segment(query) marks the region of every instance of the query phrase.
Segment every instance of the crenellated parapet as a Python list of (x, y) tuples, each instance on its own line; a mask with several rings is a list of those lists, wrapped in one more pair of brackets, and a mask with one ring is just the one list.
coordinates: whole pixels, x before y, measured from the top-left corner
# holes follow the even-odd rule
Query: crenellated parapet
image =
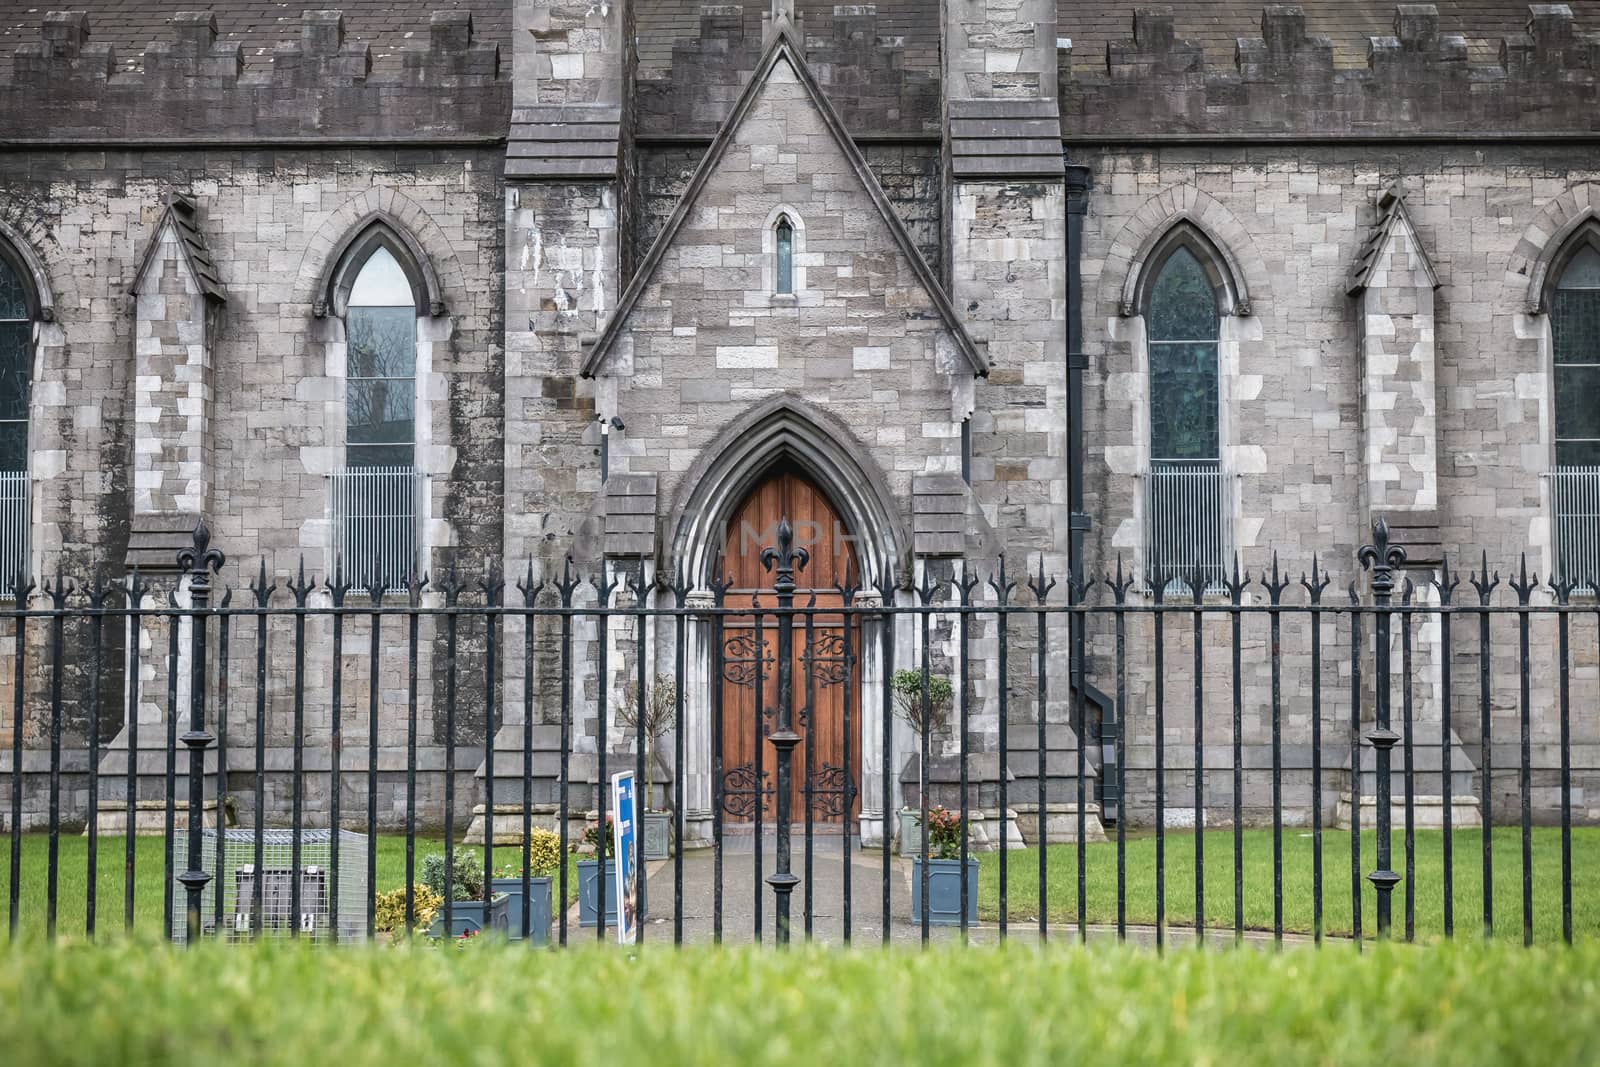
[[(835, 4), (829, 27), (815, 33), (804, 18), (795, 19), (809, 64), (829, 98), (853, 133), (910, 132), (937, 134), (939, 127), (940, 87), (932, 73), (908, 69), (905, 63), (906, 42), (902, 36), (881, 32), (876, 4)], [(717, 131), (763, 51), (765, 19), (759, 32), (742, 4), (702, 4), (699, 36), (675, 43), (670, 78), (639, 81), (637, 91), (639, 132), (649, 134), (713, 134)]]
[(1159, 8), (1135, 11), (1132, 38), (1107, 45), (1104, 70), (1074, 70), (1070, 48), (1062, 47), (1058, 56), (1063, 134), (1068, 137), (1130, 135), (1292, 135), (1591, 132), (1599, 128), (1600, 36), (1582, 33), (1566, 4), (1530, 5), (1526, 32), (1503, 40), (1497, 64), (1471, 64), (1464, 36), (1442, 32), (1437, 8), (1431, 4), (1398, 4), (1392, 35), (1369, 38), (1367, 69), (1337, 69), (1329, 40), (1307, 33), (1303, 8), (1272, 3), (1263, 8), (1260, 36), (1237, 38), (1233, 69), (1209, 69), (1201, 46), (1176, 36), (1172, 14)]
[(299, 38), (276, 46), (269, 70), (246, 73), (240, 46), (221, 42), (212, 12), (178, 12), (169, 20), (173, 37), (147, 47), (140, 70), (119, 71), (113, 48), (92, 43), (86, 12), (51, 12), (44, 19), (40, 41), (17, 47), (11, 80), (0, 84), (0, 138), (45, 141), (179, 139), (254, 141), (325, 136), (382, 139), (441, 136), (494, 137), (503, 134), (510, 109), (510, 79), (501, 77), (499, 46), (474, 40), (470, 13), (454, 11), (434, 13), (426, 40), (406, 50), (400, 70), (375, 75), (369, 47), (346, 41), (343, 15), (335, 9), (303, 12)]

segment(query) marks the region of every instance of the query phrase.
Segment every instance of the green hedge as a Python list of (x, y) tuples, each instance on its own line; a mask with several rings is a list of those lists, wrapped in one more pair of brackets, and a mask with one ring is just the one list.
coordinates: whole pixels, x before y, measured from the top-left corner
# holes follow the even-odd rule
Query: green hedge
[(91, 946), (80, 943), (0, 949), (0, 1046), (8, 1063), (427, 1064), (431, 1063), (796, 1064), (1279, 1064), (1557, 1064), (1592, 1062), (1600, 1045), (1600, 946), (1590, 942), (1570, 950), (1470, 943), (1287, 951), (1183, 951), (1163, 957), (1133, 948), (853, 950), (694, 949), (649, 946), (636, 956), (593, 946), (557, 953), (488, 944), (461, 947), (346, 950), (206, 945), (193, 952), (139, 944)]

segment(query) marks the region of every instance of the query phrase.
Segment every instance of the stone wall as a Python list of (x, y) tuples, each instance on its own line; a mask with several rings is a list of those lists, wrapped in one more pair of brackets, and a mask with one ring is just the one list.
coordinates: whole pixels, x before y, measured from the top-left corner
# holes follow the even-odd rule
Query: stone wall
[[(200, 335), (193, 294), (161, 244), (140, 304), (128, 294), (175, 189), (189, 194), (229, 300), (213, 310), (208, 334), (212, 396), (191, 398), (149, 424), (151, 452), (183, 479), (177, 495), (150, 500), (151, 507), (188, 508), (190, 473), (209, 485), (208, 521), (230, 560), (220, 582), (244, 603), (260, 562), (280, 584), (298, 574), (302, 556), (309, 581), (322, 578), (330, 543), (328, 472), (342, 464), (342, 323), (311, 313), (327, 258), (357, 222), (383, 210), (414, 236), (439, 276), (445, 313), (419, 319), (422, 357), (419, 465), (434, 472), (425, 519), (426, 569), (435, 579), (455, 564), (464, 584), (478, 580), (484, 560), (501, 556), (503, 470), (500, 153), (475, 151), (307, 149), (295, 152), (13, 152), (0, 160), (6, 192), (0, 212), (48, 266), (54, 291), (54, 321), (41, 325), (40, 372), (34, 389), (35, 566), (83, 580), (95, 564), (112, 580), (121, 573), (137, 502), (133, 493), (136, 348), (146, 360), (171, 346), (181, 355)], [(152, 619), (140, 641), (147, 662), (137, 704), (146, 712), (140, 747), (165, 745), (168, 626)], [(312, 623), (306, 647), (310, 767), (325, 759), (331, 660), (326, 619)], [(443, 719), (433, 656), (444, 635), (430, 620), (421, 629), (422, 761), (436, 763)], [(367, 648), (352, 627), (345, 649), (347, 765), (365, 767), (365, 716), (354, 711), (368, 672)], [(67, 633), (68, 747), (83, 744), (87, 628), (74, 624)], [(234, 740), (253, 735), (254, 702), (240, 697), (254, 668), (254, 629), (240, 626), (230, 646), (236, 685), (229, 720)], [(288, 767), (290, 677), (275, 675), (268, 694), (268, 742), (275, 771)], [(122, 635), (109, 632), (102, 729), (108, 740), (124, 724), (117, 658)], [(30, 627), (29, 687), (48, 719), (47, 628)], [(404, 768), (404, 692), (399, 707), (387, 704), (381, 728), (386, 772)], [(481, 734), (482, 685), (463, 688), (458, 718), (464, 746)], [(388, 678), (406, 677), (405, 635), (390, 627), (380, 668)], [(481, 671), (482, 633), (463, 632), (462, 677)], [(275, 664), (292, 655), (293, 628), (278, 620), (269, 638)], [(190, 449), (185, 427), (204, 412), (210, 438)], [(163, 607), (173, 579), (161, 576), (149, 608)], [(48, 725), (36, 715), (28, 726), (34, 737)], [(151, 364), (149, 378), (164, 379), (166, 365)], [(171, 569), (175, 559), (143, 561)]]
[[(1298, 580), (1316, 558), (1333, 576), (1327, 597), (1339, 600), (1350, 581), (1365, 589), (1354, 551), (1372, 538), (1360, 508), (1364, 479), (1362, 299), (1347, 293), (1347, 276), (1380, 216), (1379, 196), (1398, 179), (1416, 237), (1437, 275), (1431, 330), (1437, 356), (1437, 505), (1442, 553), (1461, 579), (1487, 553), (1489, 568), (1507, 579), (1527, 550), (1529, 572), (1550, 573), (1549, 527), (1541, 476), (1553, 462), (1547, 319), (1527, 312), (1533, 261), (1564, 221), (1583, 217), (1596, 174), (1569, 149), (1371, 149), (1357, 158), (1342, 148), (1109, 150), (1078, 155), (1094, 172), (1084, 260), (1089, 511), (1097, 518), (1088, 560), (1095, 569), (1142, 568), (1139, 472), (1147, 432), (1142, 319), (1124, 304), (1128, 276), (1147, 237), (1182, 219), (1195, 219), (1232, 258), (1249, 291), (1250, 315), (1223, 315), (1223, 458), (1238, 479), (1233, 532), (1243, 568), (1258, 578), (1277, 552), (1289, 602), (1306, 602)], [(1515, 625), (1506, 618), (1494, 623), (1491, 713), (1498, 792), (1515, 791), (1519, 702)], [(1555, 802), (1553, 621), (1538, 620), (1531, 651), (1536, 804), (1545, 818)], [(1192, 761), (1192, 655), (1185, 621), (1171, 624), (1167, 655), (1169, 805)], [(1348, 766), (1349, 620), (1342, 615), (1324, 627), (1324, 766)], [(1306, 619), (1299, 615), (1284, 631), (1285, 737), (1293, 737), (1291, 791), (1305, 796), (1309, 648)], [(1263, 618), (1245, 621), (1244, 696), (1246, 760), (1259, 767), (1270, 738), (1270, 690)], [(1451, 638), (1455, 679), (1451, 723), (1471, 764), (1481, 766), (1475, 625), (1458, 622)], [(1130, 676), (1130, 807), (1149, 816), (1154, 678), (1143, 669)], [(1225, 631), (1204, 641), (1208, 763), (1227, 765), (1232, 701)], [(1592, 702), (1600, 688), (1588, 620), (1574, 623), (1573, 699)], [(1600, 719), (1574, 722), (1574, 764), (1587, 791), (1600, 773)], [(1154, 635), (1147, 623), (1130, 631), (1129, 662), (1148, 664)], [(1415, 694), (1419, 716), (1438, 684), (1436, 667), (1425, 672), (1419, 643)], [(1091, 678), (1106, 689), (1111, 665), (1109, 634), (1098, 636)], [(1252, 778), (1246, 807), (1262, 810), (1261, 778)], [(1426, 567), (1410, 575), (1422, 587), (1435, 573)], [(1259, 580), (1245, 602), (1264, 602)], [(1226, 804), (1226, 775), (1212, 777)], [(1503, 583), (1496, 602), (1516, 602)], [(1404, 504), (1424, 503), (1414, 485)], [(1455, 597), (1476, 598), (1464, 580)], [(1405, 417), (1404, 434), (1419, 429), (1414, 417)], [(1515, 807), (1499, 797), (1499, 818)], [(1415, 249), (1400, 251), (1411, 270)]]

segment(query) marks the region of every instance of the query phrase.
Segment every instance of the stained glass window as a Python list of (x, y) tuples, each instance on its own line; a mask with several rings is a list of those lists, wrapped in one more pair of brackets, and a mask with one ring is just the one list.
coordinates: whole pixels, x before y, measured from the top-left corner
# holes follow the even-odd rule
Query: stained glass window
[(1164, 262), (1152, 288), (1146, 320), (1150, 376), (1151, 456), (1153, 460), (1217, 459), (1219, 452), (1218, 325), (1216, 297), (1209, 276), (1190, 250), (1180, 246)]
[(32, 329), (26, 293), (21, 278), (9, 262), (0, 257), (0, 472), (22, 472), (28, 469), (28, 426), (32, 365)]
[(776, 293), (781, 294), (794, 294), (793, 268), (793, 243), (794, 233), (792, 224), (787, 217), (780, 217), (776, 227), (777, 268)]
[(1552, 341), (1554, 349), (1556, 462), (1558, 466), (1600, 466), (1600, 251), (1587, 244), (1570, 259), (1563, 272), (1551, 302)]
[(346, 323), (347, 357), (347, 466), (352, 468), (409, 467), (414, 463), (415, 419), (416, 310), (409, 282), (390, 252), (381, 246), (366, 260), (352, 288)]

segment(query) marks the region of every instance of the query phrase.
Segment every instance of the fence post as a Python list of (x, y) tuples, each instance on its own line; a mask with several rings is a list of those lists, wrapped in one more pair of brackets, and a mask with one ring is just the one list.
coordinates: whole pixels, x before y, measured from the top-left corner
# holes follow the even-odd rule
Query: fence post
[[(778, 678), (777, 728), (768, 738), (776, 751), (777, 767), (776, 819), (777, 823), (776, 869), (766, 880), (775, 892), (777, 944), (785, 945), (789, 942), (791, 893), (799, 880), (791, 871), (790, 825), (792, 801), (791, 791), (793, 751), (800, 739), (793, 729), (793, 678), (792, 663), (793, 619), (792, 612), (796, 570), (802, 570), (809, 561), (808, 550), (793, 545), (793, 528), (785, 517), (780, 523), (777, 534), (777, 546), (764, 549), (761, 558), (764, 568), (770, 571), (776, 567), (774, 587), (778, 609), (777, 658)], [(760, 828), (758, 823), (756, 848), (760, 849)]]
[[(1391, 697), (1390, 630), (1394, 582), (1393, 569), (1405, 565), (1407, 556), (1403, 547), (1389, 544), (1389, 531), (1385, 521), (1381, 517), (1373, 522), (1373, 542), (1359, 549), (1358, 557), (1363, 569), (1371, 569), (1375, 612), (1374, 727), (1365, 735), (1375, 751), (1376, 775), (1376, 838), (1377, 868), (1367, 876), (1377, 891), (1378, 938), (1387, 938), (1390, 926), (1391, 893), (1401, 877), (1391, 868), (1391, 792), (1390, 769), (1391, 750), (1401, 737), (1391, 728), (1390, 709)], [(1360, 788), (1358, 773), (1352, 790), (1354, 810), (1359, 811)]]
[[(211, 877), (201, 867), (204, 772), (204, 752), (214, 738), (205, 728), (206, 621), (213, 570), (219, 570), (225, 561), (224, 553), (209, 546), (211, 534), (202, 517), (193, 532), (193, 547), (180, 552), (177, 560), (180, 570), (188, 571), (191, 606), (193, 610), (191, 657), (190, 725), (180, 739), (189, 751), (189, 815), (187, 857), (189, 868), (177, 876), (187, 890), (187, 946), (198, 943), (201, 932), (202, 894)], [(218, 795), (218, 832), (222, 833), (223, 797)]]

